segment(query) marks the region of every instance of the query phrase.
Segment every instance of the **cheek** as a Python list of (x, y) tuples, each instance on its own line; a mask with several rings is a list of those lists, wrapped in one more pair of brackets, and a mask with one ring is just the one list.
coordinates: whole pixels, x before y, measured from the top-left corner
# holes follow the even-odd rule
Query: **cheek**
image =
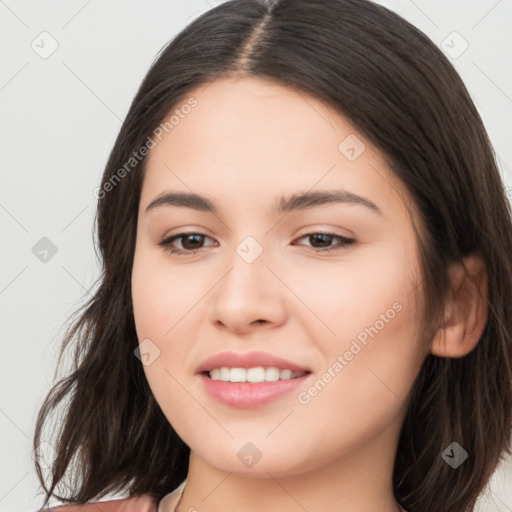
[(329, 286), (310, 295), (312, 307), (335, 334), (328, 334), (316, 338), (325, 357), (325, 373), (320, 374), (320, 382), (303, 396), (305, 401), (311, 400), (312, 407), (326, 408), (338, 412), (338, 421), (351, 421), (346, 415), (347, 409), (358, 415), (370, 414), (374, 419), (392, 416), (400, 410), (419, 371), (422, 360), (417, 351), (419, 345), (418, 334), (419, 311), (417, 305), (417, 288), (421, 280), (421, 273), (413, 249), (390, 246), (381, 250), (378, 258), (362, 258), (340, 266)]
[(340, 411), (340, 421), (351, 420), (345, 416), (345, 411), (349, 410), (377, 418), (391, 417), (402, 409), (410, 389), (420, 369), (422, 360), (418, 353), (418, 314), (414, 284), (408, 274), (393, 274), (391, 279), (379, 274), (378, 281), (368, 278), (360, 282), (356, 293), (349, 297), (343, 296), (344, 303), (338, 313), (338, 318), (334, 328), (339, 335), (334, 341), (324, 347), (334, 374), (333, 383), (326, 386), (317, 404), (321, 408), (339, 405), (334, 409)]
[(408, 291), (410, 287), (400, 290), (395, 287), (375, 297), (372, 305), (362, 302), (363, 309), (356, 320), (348, 314), (340, 313), (335, 329), (344, 335), (333, 341), (321, 343), (325, 358), (325, 366), (319, 375), (303, 389), (297, 401), (301, 404), (294, 418), (299, 424), (310, 425), (312, 432), (321, 431), (331, 425), (340, 435), (334, 443), (341, 448), (344, 444), (360, 443), (364, 445), (379, 435), (392, 423), (399, 420), (406, 410), (407, 397), (421, 366), (421, 362), (416, 353), (416, 319), (414, 298)]
[[(204, 317), (201, 300), (211, 286), (206, 280), (198, 278), (194, 279), (190, 274), (185, 273), (182, 265), (172, 265), (158, 252), (146, 247), (142, 247), (136, 250), (132, 273), (132, 297), (135, 326), (139, 343), (149, 339), (154, 346), (150, 344), (158, 355), (150, 365), (144, 365), (144, 370), (151, 388), (159, 402), (169, 396), (176, 398), (182, 391), (172, 376), (181, 381), (183, 374), (193, 370), (199, 356), (194, 352), (192, 340), (199, 326), (199, 320)], [(197, 272), (196, 276), (203, 275)]]
[(206, 285), (201, 285), (202, 280), (192, 279), (185, 273), (180, 265), (170, 265), (158, 252), (144, 247), (136, 250), (132, 273), (132, 297), (135, 323), (139, 340), (148, 337), (154, 337), (156, 343), (162, 342), (170, 338), (168, 334), (173, 327), (204, 294), (206, 290)]
[(420, 273), (412, 250), (387, 243), (378, 248), (359, 252), (355, 255), (342, 261), (312, 265), (307, 273), (297, 271), (294, 280), (294, 291), (310, 308), (324, 324), (324, 329), (319, 322), (318, 331), (329, 347), (335, 346), (339, 350), (360, 334), (360, 338), (364, 340), (366, 329), (376, 325), (378, 331), (397, 334), (415, 325), (417, 320), (415, 287), (420, 280)]
[[(158, 355), (148, 364), (144, 364), (143, 369), (152, 392), (170, 423), (180, 425), (185, 420), (182, 411), (188, 411), (190, 407), (190, 397), (179, 384), (183, 380), (181, 374), (182, 364), (186, 357), (187, 345), (176, 341), (185, 338), (186, 321), (180, 321), (191, 307), (191, 297), (192, 293), (190, 283), (181, 282), (178, 270), (163, 265), (155, 253), (145, 248), (138, 248), (135, 254), (132, 275), (132, 297), (135, 326), (139, 343), (148, 343), (144, 340), (151, 340), (153, 353)], [(191, 429), (188, 424), (184, 430)]]

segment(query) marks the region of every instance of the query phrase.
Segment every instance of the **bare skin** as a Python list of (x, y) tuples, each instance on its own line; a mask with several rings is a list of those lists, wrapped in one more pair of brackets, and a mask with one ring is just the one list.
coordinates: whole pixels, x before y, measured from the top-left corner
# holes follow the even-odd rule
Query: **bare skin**
[[(141, 194), (132, 282), (134, 314), (139, 341), (149, 339), (161, 352), (144, 370), (152, 391), (170, 423), (191, 450), (186, 489), (178, 510), (222, 511), (396, 512), (400, 509), (392, 491), (392, 469), (409, 393), (426, 354), (419, 345), (421, 279), (418, 249), (411, 218), (420, 226), (420, 220), (403, 187), (390, 172), (382, 155), (344, 117), (314, 98), (269, 81), (249, 78), (218, 80), (193, 92), (198, 105), (151, 149)], [(249, 408), (232, 407), (207, 394), (197, 367), (208, 357), (223, 351), (264, 351), (287, 359), (312, 370), (300, 388), (261, 406)], [(486, 316), (462, 303), (452, 309), (451, 331), (441, 330), (430, 348), (438, 354), (457, 358), (474, 348)], [(296, 193), (343, 190), (372, 203), (338, 202), (280, 213), (273, 210), (280, 197)], [(204, 196), (217, 206), (217, 213), (166, 204), (146, 210), (154, 199), (171, 190)], [(262, 457), (249, 468), (236, 454), (250, 441)], [(250, 264), (236, 250), (250, 235), (249, 251), (263, 250)], [(158, 245), (162, 240), (183, 232), (206, 235), (200, 241), (185, 236), (166, 246)], [(161, 501), (159, 512), (173, 512), (177, 499), (176, 493)], [(368, 337), (356, 354), (352, 342), (362, 338)], [(186, 251), (186, 255), (170, 254), (169, 247)], [(322, 240), (311, 236), (320, 233), (335, 234)], [(481, 269), (476, 262), (472, 267), (476, 276)], [(319, 380), (325, 385), (312, 391)], [(330, 252), (316, 252), (326, 246)]]

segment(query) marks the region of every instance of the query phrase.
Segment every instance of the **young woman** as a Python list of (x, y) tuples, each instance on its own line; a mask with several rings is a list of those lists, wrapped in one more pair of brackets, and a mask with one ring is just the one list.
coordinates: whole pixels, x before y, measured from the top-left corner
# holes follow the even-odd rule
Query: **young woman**
[[(221, 4), (193, 21), (165, 48), (144, 79), (121, 129), (98, 189), (97, 230), (103, 270), (97, 291), (69, 332), (62, 349), (75, 345), (76, 369), (52, 389), (41, 408), (34, 438), (35, 449), (42, 442), (44, 426), (61, 401), (68, 400), (56, 441), (49, 486), (38, 463), (36, 467), (48, 500), (52, 495), (70, 504), (63, 510), (203, 511), (416, 512), (471, 511), (502, 456), (510, 452), (512, 397), (512, 244), (511, 215), (486, 131), (461, 79), (439, 49), (425, 35), (388, 9), (363, 0), (236, 0)], [(126, 492), (130, 498), (90, 504), (110, 492)]]

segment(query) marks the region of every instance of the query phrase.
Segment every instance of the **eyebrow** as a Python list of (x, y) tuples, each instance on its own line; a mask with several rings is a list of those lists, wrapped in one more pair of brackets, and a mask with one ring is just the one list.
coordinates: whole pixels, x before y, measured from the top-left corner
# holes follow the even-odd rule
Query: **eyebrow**
[[(296, 193), (288, 197), (282, 197), (277, 200), (275, 204), (274, 211), (279, 214), (288, 213), (297, 210), (303, 210), (325, 205), (341, 203), (364, 206), (377, 213), (382, 215), (382, 212), (375, 203), (363, 197), (344, 190), (326, 190), (328, 191), (306, 192)], [(161, 206), (172, 206), (185, 207), (214, 214), (218, 214), (218, 210), (213, 202), (205, 197), (194, 193), (174, 192), (166, 192), (156, 198), (146, 207), (146, 212)]]

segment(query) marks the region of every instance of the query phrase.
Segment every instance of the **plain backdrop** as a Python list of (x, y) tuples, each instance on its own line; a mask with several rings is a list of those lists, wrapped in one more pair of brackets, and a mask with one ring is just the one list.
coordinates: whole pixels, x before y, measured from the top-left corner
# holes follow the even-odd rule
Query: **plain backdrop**
[[(106, 160), (138, 86), (160, 49), (194, 18), (220, 3), (206, 0), (172, 1), (133, 1), (93, 0), (41, 1), (1, 0), (0, 127), (1, 159), (0, 218), (1, 231), (0, 299), (2, 348), (0, 402), (0, 512), (35, 511), (42, 505), (42, 494), (32, 463), (32, 441), (37, 411), (54, 378), (57, 353), (66, 319), (85, 300), (98, 272), (92, 234), (96, 201), (92, 191), (98, 186)], [(487, 128), (503, 176), (512, 198), (512, 4), (511, 0), (390, 0), (380, 2), (413, 23), (446, 52), (465, 82)], [(507, 461), (497, 470), (478, 508), (483, 512), (512, 511), (512, 461)]]

